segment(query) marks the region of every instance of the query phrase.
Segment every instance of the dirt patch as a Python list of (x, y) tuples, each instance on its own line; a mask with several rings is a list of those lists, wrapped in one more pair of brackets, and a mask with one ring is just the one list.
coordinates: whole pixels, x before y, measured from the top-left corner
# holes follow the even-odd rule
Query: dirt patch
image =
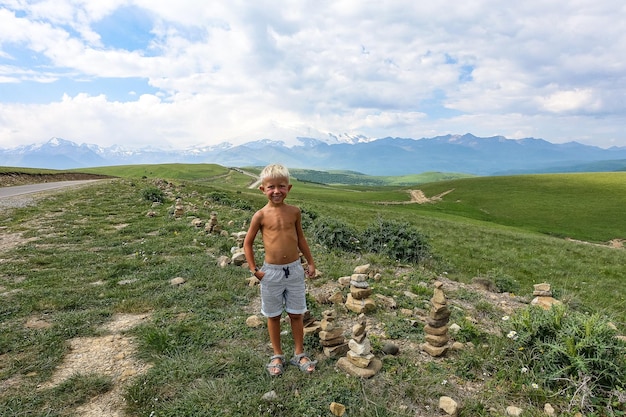
[(409, 204), (432, 204), (441, 201), (444, 196), (455, 190), (451, 189), (444, 192), (428, 198), (422, 190), (409, 190), (410, 199), (409, 201), (395, 202), (379, 202), (378, 204), (388, 205)]
[(142, 362), (135, 357), (136, 343), (133, 339), (121, 334), (150, 318), (150, 314), (120, 314), (113, 317), (113, 320), (100, 329), (110, 333), (101, 337), (93, 337), (77, 338), (69, 340), (69, 352), (62, 363), (47, 383), (43, 384), (40, 388), (51, 388), (71, 377), (78, 374), (101, 374), (110, 377), (113, 383), (113, 389), (106, 393), (75, 409), (77, 414), (84, 417), (121, 417), (123, 413), (123, 390), (129, 380), (149, 370), (149, 365)]

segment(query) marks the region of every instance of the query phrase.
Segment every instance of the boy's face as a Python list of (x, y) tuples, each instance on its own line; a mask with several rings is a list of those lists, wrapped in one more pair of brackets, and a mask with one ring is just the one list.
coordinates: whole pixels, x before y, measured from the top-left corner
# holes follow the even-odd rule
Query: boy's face
[(258, 188), (267, 196), (268, 200), (275, 204), (279, 204), (283, 202), (287, 196), (292, 186), (288, 181), (287, 178), (264, 178), (262, 185)]

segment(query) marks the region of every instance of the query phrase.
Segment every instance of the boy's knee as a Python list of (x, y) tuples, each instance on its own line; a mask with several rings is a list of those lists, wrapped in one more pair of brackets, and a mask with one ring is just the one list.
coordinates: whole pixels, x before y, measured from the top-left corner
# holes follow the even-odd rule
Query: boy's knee
[(292, 320), (297, 320), (303, 317), (303, 314), (300, 314), (288, 313), (289, 318)]

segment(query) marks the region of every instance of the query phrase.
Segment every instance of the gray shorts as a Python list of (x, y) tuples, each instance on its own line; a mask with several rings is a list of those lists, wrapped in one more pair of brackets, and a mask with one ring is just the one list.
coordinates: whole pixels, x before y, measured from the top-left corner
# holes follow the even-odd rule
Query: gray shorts
[(300, 259), (291, 263), (284, 265), (277, 265), (264, 263), (261, 269), (265, 274), (260, 283), (261, 301), (261, 313), (267, 317), (273, 317), (280, 316), (284, 309), (287, 313), (296, 314), (302, 314), (307, 311), (305, 289), (305, 275)]

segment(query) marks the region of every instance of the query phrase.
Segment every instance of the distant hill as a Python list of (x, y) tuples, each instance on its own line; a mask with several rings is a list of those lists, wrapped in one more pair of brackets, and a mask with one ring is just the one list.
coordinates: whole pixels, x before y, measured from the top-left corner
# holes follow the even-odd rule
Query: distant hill
[(516, 140), (498, 136), (482, 138), (469, 134), (417, 139), (388, 137), (368, 141), (330, 142), (312, 138), (297, 138), (299, 144), (288, 146), (284, 142), (265, 139), (236, 146), (225, 143), (213, 146), (168, 151), (151, 148), (136, 150), (128, 150), (118, 146), (103, 148), (96, 145), (79, 144), (56, 137), (43, 144), (23, 146), (11, 149), (0, 149), (0, 165), (20, 167), (59, 169), (121, 165), (176, 163), (209, 163), (227, 166), (261, 166), (275, 162), (284, 163), (287, 167), (323, 171), (353, 171), (373, 176), (398, 176), (431, 172), (451, 172), (482, 176), (506, 173), (532, 173), (598, 171), (625, 169), (617, 162), (626, 160), (626, 147), (614, 147), (607, 149), (572, 142), (561, 144), (554, 144), (542, 139), (529, 138)]

